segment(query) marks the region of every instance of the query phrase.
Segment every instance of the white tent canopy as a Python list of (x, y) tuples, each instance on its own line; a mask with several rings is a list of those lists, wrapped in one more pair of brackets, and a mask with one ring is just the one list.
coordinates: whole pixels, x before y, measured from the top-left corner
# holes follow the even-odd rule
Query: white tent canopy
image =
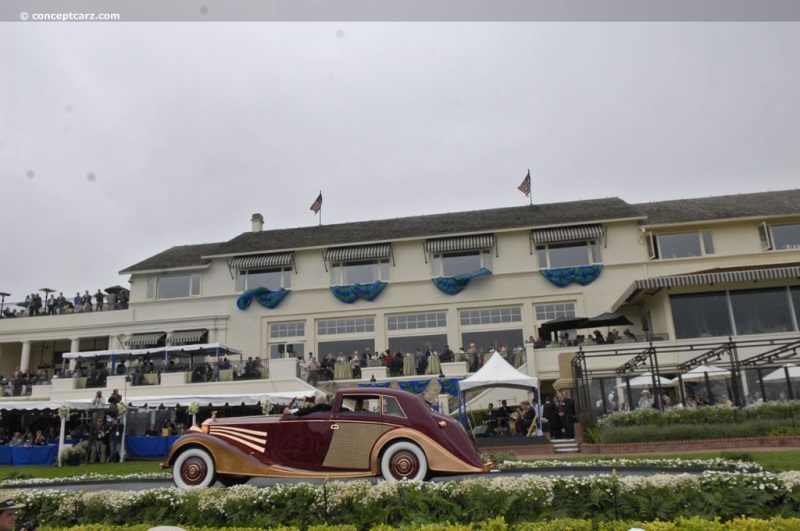
[(203, 344), (172, 346), (137, 349), (102, 350), (96, 351), (74, 352), (67, 352), (63, 354), (63, 358), (68, 359), (88, 359), (111, 356), (138, 356), (169, 353), (182, 352), (213, 354), (218, 351), (226, 353), (240, 355), (241, 351), (227, 346), (220, 343), (209, 343)]
[(322, 394), (322, 391), (317, 391), (305, 389), (291, 392), (276, 392), (250, 395), (238, 394), (198, 395), (129, 397), (126, 401), (130, 406), (137, 407), (147, 406), (152, 408), (163, 407), (187, 406), (196, 401), (201, 406), (223, 406), (227, 404), (234, 406), (242, 404), (249, 405), (256, 405), (264, 400), (268, 400), (275, 404), (282, 405), (287, 405), (294, 399)]
[[(623, 382), (615, 387), (618, 388), (625, 388), (629, 384), (631, 388), (650, 387), (653, 385), (653, 375), (649, 372), (645, 372), (645, 373), (630, 379), (628, 383)], [(675, 385), (675, 382), (669, 379), (661, 377), (657, 377), (656, 382), (657, 386), (667, 387)]]
[(0, 410), (9, 411), (18, 410), (22, 411), (41, 410), (56, 410), (63, 405), (69, 406), (71, 410), (88, 410), (93, 408), (90, 400), (83, 401), (77, 400), (70, 401), (12, 401), (0, 402)]
[[(709, 379), (721, 379), (730, 377), (731, 373), (727, 370), (713, 365), (709, 365), (701, 364), (680, 377), (683, 382), (700, 381), (705, 380), (707, 374)], [(672, 380), (672, 384), (678, 384), (680, 378), (677, 377)]]
[(516, 369), (505, 360), (499, 353), (494, 353), (482, 368), (471, 376), (460, 381), (459, 388), (462, 392), (469, 390), (493, 387), (512, 388), (531, 390), (534, 388), (539, 388), (539, 378), (527, 375)]
[(800, 367), (794, 364), (787, 364), (771, 372), (762, 379), (766, 382), (775, 381), (786, 381), (786, 376), (787, 370), (788, 368), (788, 374), (790, 379), (796, 379), (800, 378)]

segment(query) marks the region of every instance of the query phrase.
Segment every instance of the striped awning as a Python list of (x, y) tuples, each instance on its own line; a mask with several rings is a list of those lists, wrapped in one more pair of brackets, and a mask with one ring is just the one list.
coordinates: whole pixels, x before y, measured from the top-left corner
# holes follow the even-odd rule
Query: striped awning
[(482, 234), (478, 235), (430, 239), (426, 241), (425, 246), (426, 252), (435, 253), (459, 251), (470, 251), (494, 248), (495, 242), (494, 234)]
[(330, 262), (342, 262), (358, 260), (389, 258), (392, 253), (392, 248), (391, 243), (376, 244), (331, 248), (327, 249), (324, 255), (324, 260)]
[(156, 346), (161, 342), (166, 334), (163, 332), (152, 332), (150, 333), (142, 333), (134, 334), (125, 341), (125, 345), (130, 348), (136, 348)]
[(167, 339), (167, 345), (183, 345), (201, 342), (204, 341), (207, 331), (205, 328), (196, 330), (178, 331), (171, 334)]
[(293, 252), (287, 252), (285, 253), (276, 253), (237, 257), (231, 259), (229, 267), (236, 270), (246, 270), (273, 267), (284, 267), (292, 265)]
[(754, 267), (730, 268), (679, 275), (649, 278), (634, 281), (612, 307), (612, 311), (632, 300), (640, 291), (683, 286), (734, 283), (793, 278), (800, 278), (800, 264), (793, 264), (780, 267), (766, 267), (762, 266)]
[(580, 225), (559, 227), (540, 229), (535, 229), (531, 231), (531, 239), (536, 244), (577, 241), (599, 239), (603, 234), (603, 227), (599, 224), (589, 224), (587, 225)]

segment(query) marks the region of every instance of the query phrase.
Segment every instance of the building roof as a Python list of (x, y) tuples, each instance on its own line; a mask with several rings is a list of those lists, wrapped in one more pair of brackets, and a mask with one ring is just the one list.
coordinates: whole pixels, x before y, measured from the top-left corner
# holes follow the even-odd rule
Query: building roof
[(431, 238), (529, 227), (584, 223), (605, 220), (634, 218), (637, 214), (627, 203), (618, 198), (604, 199), (449, 213), (299, 228), (271, 230), (244, 233), (221, 246), (219, 254), (234, 254), (320, 247), (421, 238)]
[(122, 270), (122, 274), (136, 272), (208, 265), (213, 256), (230, 256), (412, 239), (432, 238), (506, 230), (582, 224), (625, 219), (643, 219), (646, 224), (666, 224), (750, 217), (800, 214), (800, 190), (783, 191), (689, 199), (637, 204), (629, 204), (619, 198), (610, 198), (449, 213), (306, 227), (245, 232), (226, 242), (195, 245), (176, 246)]
[(637, 204), (632, 205), (639, 213), (647, 218), (646, 225), (653, 225), (708, 221), (726, 219), (775, 216), (800, 214), (800, 189), (782, 191), (708, 197)]
[(198, 266), (204, 266), (209, 264), (211, 260), (202, 257), (215, 254), (219, 248), (224, 243), (211, 243), (204, 244), (177, 246), (171, 248), (120, 271), (120, 275), (139, 271), (157, 270)]

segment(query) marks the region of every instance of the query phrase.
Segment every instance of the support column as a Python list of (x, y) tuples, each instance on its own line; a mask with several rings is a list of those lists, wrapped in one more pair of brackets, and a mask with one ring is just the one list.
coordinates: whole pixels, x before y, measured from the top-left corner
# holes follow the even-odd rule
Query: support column
[[(71, 343), (70, 346), (70, 352), (79, 352), (80, 338), (70, 338)], [(78, 362), (77, 358), (70, 358), (69, 363), (69, 367), (70, 373), (74, 373), (76, 367)]]
[(31, 348), (31, 343), (28, 339), (22, 342), (22, 346), (20, 362), (20, 371), (26, 371), (29, 369)]
[(109, 350), (125, 350), (125, 348), (122, 344), (119, 338), (119, 335), (110, 335), (109, 338)]

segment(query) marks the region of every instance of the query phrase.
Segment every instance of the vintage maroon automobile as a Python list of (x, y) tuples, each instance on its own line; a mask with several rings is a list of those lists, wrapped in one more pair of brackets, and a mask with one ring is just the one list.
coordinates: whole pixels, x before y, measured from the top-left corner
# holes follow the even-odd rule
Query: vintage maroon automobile
[(418, 396), (404, 391), (380, 388), (360, 388), (338, 390), (328, 411), (318, 411), (300, 416), (292, 414), (229, 418), (212, 418), (193, 428), (173, 445), (162, 468), (172, 468), (175, 485), (184, 488), (210, 486), (217, 480), (227, 486), (246, 482), (251, 477), (304, 478), (338, 478), (382, 475), (386, 480), (406, 479), (420, 481), (433, 475), (485, 472), (490, 468), (463, 427), (451, 418), (431, 411), (427, 403)]

